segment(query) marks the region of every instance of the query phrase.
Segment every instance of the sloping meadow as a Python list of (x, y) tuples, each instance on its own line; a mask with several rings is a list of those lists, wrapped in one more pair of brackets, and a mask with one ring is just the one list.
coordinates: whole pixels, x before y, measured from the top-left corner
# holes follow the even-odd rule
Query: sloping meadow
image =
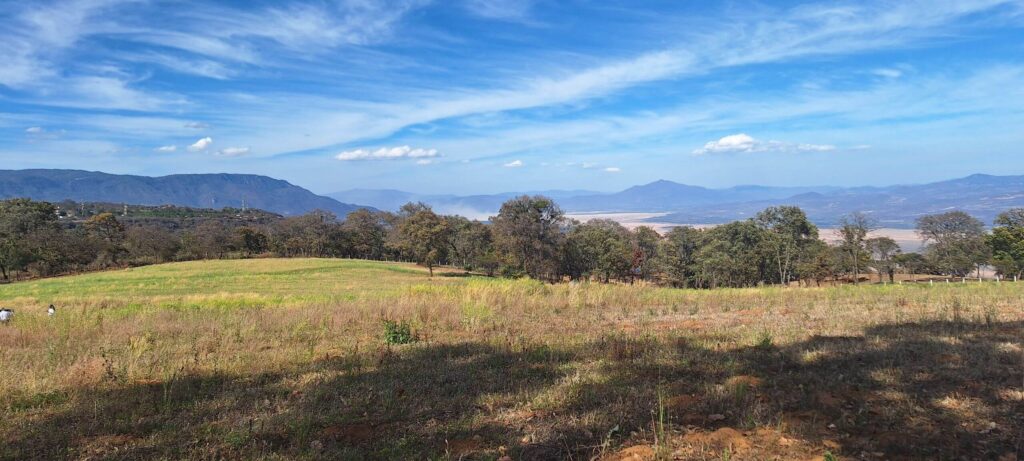
[[(416, 266), (351, 260), (268, 259), (179, 263), (0, 286), (0, 303), (16, 310), (15, 320), (0, 329), (0, 459), (138, 459), (142, 458), (339, 459), (631, 459), (793, 459), (818, 457), (895, 459), (1000, 458), (1019, 452), (1024, 428), (1024, 284), (1002, 283), (862, 287), (680, 290), (637, 285), (547, 284), (530, 280), (498, 280), (447, 272), (431, 278)], [(384, 323), (408, 328), (406, 344), (388, 344)], [(44, 311), (51, 302), (59, 308), (52, 319)]]

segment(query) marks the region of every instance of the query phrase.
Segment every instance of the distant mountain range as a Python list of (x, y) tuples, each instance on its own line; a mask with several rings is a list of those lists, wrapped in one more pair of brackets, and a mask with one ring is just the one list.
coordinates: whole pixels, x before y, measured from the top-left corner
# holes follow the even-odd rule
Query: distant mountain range
[(726, 189), (713, 189), (681, 184), (665, 180), (661, 180), (645, 185), (635, 186), (617, 193), (605, 193), (583, 190), (560, 190), (509, 192), (496, 194), (463, 196), (451, 195), (428, 195), (389, 189), (358, 189), (326, 194), (341, 201), (366, 204), (384, 210), (396, 210), (405, 203), (419, 201), (430, 204), (436, 210), (447, 213), (457, 213), (465, 215), (487, 216), (496, 213), (503, 202), (520, 195), (544, 195), (556, 200), (564, 210), (572, 212), (667, 212), (687, 209), (691, 207), (715, 204), (790, 197), (807, 192), (831, 192), (841, 189), (836, 187), (790, 187), (738, 186)]
[(404, 203), (421, 201), (446, 214), (458, 214), (476, 219), (484, 219), (495, 214), (503, 202), (518, 195), (546, 195), (556, 200), (564, 210), (574, 213), (611, 213), (638, 212), (663, 214), (648, 219), (652, 222), (686, 224), (714, 224), (749, 218), (770, 205), (793, 205), (801, 207), (815, 223), (825, 227), (833, 226), (841, 216), (856, 211), (868, 213), (884, 227), (911, 228), (919, 216), (953, 210), (964, 210), (990, 225), (998, 213), (1013, 207), (1024, 207), (1024, 176), (997, 176), (977, 174), (963, 178), (918, 185), (843, 188), (830, 186), (806, 187), (739, 186), (722, 189), (713, 189), (662, 180), (612, 193), (577, 190), (530, 191), (468, 196), (419, 194), (397, 190), (355, 189), (321, 196), (287, 182), (263, 176), (235, 174), (185, 174), (156, 177), (121, 175), (75, 170), (0, 170), (0, 198), (23, 197), (52, 201), (66, 200), (153, 205), (169, 204), (205, 208), (241, 207), (244, 199), (246, 206), (286, 215), (300, 214), (316, 209), (331, 211), (341, 217), (361, 207), (395, 211)]
[(961, 210), (991, 225), (997, 215), (1009, 208), (1024, 207), (1024, 176), (997, 176), (976, 174), (962, 178), (918, 185), (901, 185), (882, 187), (859, 187), (839, 189), (828, 192), (808, 192), (789, 197), (705, 205), (677, 211), (650, 220), (660, 222), (713, 224), (751, 217), (766, 207), (774, 205), (792, 205), (801, 207), (815, 223), (824, 226), (834, 225), (842, 216), (858, 210), (870, 215), (883, 227), (896, 228), (912, 228), (919, 216), (955, 210)]
[(456, 213), (478, 218), (494, 215), (506, 199), (520, 195), (540, 193), (554, 198), (565, 211), (576, 213), (612, 213), (631, 212), (666, 213), (662, 216), (650, 218), (651, 222), (686, 224), (714, 224), (752, 217), (759, 211), (774, 205), (793, 205), (801, 207), (814, 222), (822, 226), (834, 226), (841, 216), (857, 211), (868, 213), (884, 227), (899, 228), (912, 228), (919, 216), (957, 209), (970, 213), (990, 225), (997, 214), (1011, 207), (1024, 207), (1024, 176), (997, 176), (977, 174), (963, 178), (918, 185), (901, 185), (882, 187), (855, 187), (847, 188), (831, 186), (802, 187), (739, 186), (722, 189), (713, 189), (661, 180), (613, 193), (600, 193), (581, 191), (548, 191), (469, 196), (441, 195), (422, 195), (394, 190), (352, 190), (328, 195), (341, 200), (367, 204), (382, 209), (393, 210), (410, 201), (422, 201), (445, 213)]
[(24, 197), (55, 202), (65, 200), (120, 203), (144, 205), (174, 205), (203, 208), (243, 207), (255, 208), (285, 215), (296, 215), (319, 209), (332, 212), (342, 217), (361, 207), (316, 194), (285, 181), (257, 175), (235, 174), (181, 174), (157, 177), (122, 175), (76, 170), (36, 169), (32, 170), (0, 170), (0, 198)]
[(555, 190), (512, 192), (493, 194), (464, 196), (420, 194), (390, 189), (353, 189), (327, 194), (328, 196), (344, 202), (365, 204), (382, 210), (397, 211), (402, 205), (412, 202), (423, 202), (431, 205), (436, 211), (447, 214), (457, 214), (476, 219), (484, 219), (496, 213), (505, 201), (521, 195), (544, 195), (560, 202), (574, 197), (600, 194), (598, 192), (583, 190)]
[(564, 209), (575, 212), (603, 212), (607, 211), (626, 212), (662, 212), (682, 210), (707, 205), (770, 199), (779, 199), (810, 192), (824, 193), (839, 190), (839, 188), (826, 186), (816, 187), (795, 187), (739, 186), (723, 189), (712, 189), (696, 186), (681, 184), (665, 180), (660, 180), (648, 184), (632, 187), (617, 193), (605, 194), (594, 194), (570, 197), (558, 202)]

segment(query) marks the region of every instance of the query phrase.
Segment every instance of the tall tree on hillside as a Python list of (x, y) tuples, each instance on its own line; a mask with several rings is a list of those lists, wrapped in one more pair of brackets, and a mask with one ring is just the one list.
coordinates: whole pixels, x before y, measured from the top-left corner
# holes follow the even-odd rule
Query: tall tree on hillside
[(952, 211), (944, 213), (924, 216), (917, 220), (917, 231), (925, 244), (926, 255), (939, 270), (946, 274), (961, 276), (967, 275), (989, 259), (988, 248), (985, 244), (985, 228), (982, 222), (962, 211)]
[(865, 240), (865, 247), (871, 256), (873, 266), (877, 272), (880, 284), (883, 280), (883, 275), (888, 275), (891, 284), (894, 282), (894, 276), (896, 263), (893, 258), (901, 252), (899, 245), (891, 237), (876, 237)]
[(564, 214), (554, 201), (546, 197), (525, 195), (506, 201), (501, 207), (498, 215), (492, 218), (495, 245), (508, 270), (512, 273), (524, 273), (536, 279), (550, 279), (557, 270), (559, 246), (561, 238), (561, 227), (564, 222)]
[(347, 232), (350, 240), (352, 256), (362, 259), (382, 259), (385, 255), (385, 244), (388, 231), (388, 222), (383, 213), (373, 212), (362, 208), (348, 214), (341, 227)]
[(846, 262), (852, 272), (855, 285), (859, 283), (859, 272), (868, 256), (864, 244), (868, 233), (877, 228), (875, 221), (866, 214), (859, 212), (854, 212), (839, 219), (839, 233), (841, 238), (840, 247), (847, 258)]
[(99, 267), (105, 267), (115, 265), (119, 262), (121, 255), (126, 252), (123, 246), (126, 230), (112, 213), (104, 212), (91, 217), (83, 223), (85, 230), (96, 246), (97, 250), (97, 256), (94, 264)]
[(270, 244), (268, 236), (260, 229), (250, 226), (244, 226), (236, 229), (235, 234), (237, 245), (247, 256), (258, 255), (267, 252), (270, 248)]
[(631, 234), (633, 252), (633, 256), (631, 272), (634, 276), (638, 276), (642, 280), (646, 280), (650, 278), (654, 270), (658, 256), (659, 245), (661, 237), (653, 228), (646, 226), (638, 226)]
[(803, 281), (809, 286), (812, 279), (818, 287), (822, 281), (835, 277), (838, 267), (836, 256), (837, 252), (835, 248), (830, 246), (825, 242), (821, 240), (815, 240), (808, 243), (799, 254), (795, 267), (795, 273), (798, 278)]
[(482, 270), (490, 276), (497, 268), (497, 260), (494, 253), (492, 232), (490, 226), (478, 221), (473, 221), (460, 216), (444, 216), (450, 230), (449, 237), (449, 258), (453, 263), (462, 267), (466, 270)]
[(785, 285), (789, 283), (794, 274), (796, 262), (799, 258), (800, 253), (806, 249), (810, 242), (818, 240), (818, 228), (809, 221), (806, 215), (800, 208), (793, 206), (768, 207), (757, 215), (754, 222), (770, 232), (771, 238), (766, 241), (773, 254), (779, 282)]
[(163, 228), (153, 225), (130, 226), (126, 231), (125, 246), (129, 256), (136, 262), (153, 263), (159, 263), (171, 260), (178, 251), (180, 242), (173, 233)]
[(697, 254), (702, 244), (703, 236), (701, 231), (692, 227), (685, 226), (673, 227), (661, 242), (658, 257), (658, 265), (670, 284), (675, 287), (686, 288), (697, 286)]
[(0, 276), (7, 281), (13, 271), (25, 271), (31, 263), (44, 259), (59, 257), (59, 252), (52, 251), (53, 239), (43, 237), (57, 233), (58, 227), (56, 209), (52, 204), (25, 199), (0, 200)]
[(698, 279), (702, 285), (713, 288), (722, 286), (737, 287), (754, 286), (767, 280), (769, 275), (775, 272), (770, 262), (771, 254), (767, 242), (771, 237), (769, 233), (752, 220), (745, 220), (719, 225), (704, 232), (704, 243), (698, 251), (696, 255)]
[(563, 271), (573, 278), (585, 276), (598, 276), (605, 284), (612, 278), (625, 278), (629, 276), (633, 255), (629, 231), (620, 224), (610, 220), (596, 219), (576, 226), (566, 235), (563, 253)]
[(398, 227), (398, 234), (400, 238), (400, 246), (419, 263), (427, 267), (432, 278), (433, 268), (437, 262), (445, 258), (449, 249), (449, 231), (448, 222), (434, 212), (427, 206), (418, 207), (402, 219)]
[(1020, 277), (1024, 271), (1024, 208), (1014, 208), (999, 214), (995, 220), (992, 232), (987, 238), (987, 243), (993, 255), (993, 263), (1000, 274)]

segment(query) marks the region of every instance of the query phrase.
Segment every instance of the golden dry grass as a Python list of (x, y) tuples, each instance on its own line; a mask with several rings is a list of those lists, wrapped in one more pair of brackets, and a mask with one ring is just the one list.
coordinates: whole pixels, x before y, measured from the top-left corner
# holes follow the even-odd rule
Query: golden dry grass
[[(1024, 433), (1024, 283), (696, 290), (598, 284), (548, 285), (533, 281), (441, 276), (430, 279), (416, 266), (350, 260), (271, 259), (180, 263), (0, 286), (0, 303), (16, 309), (15, 321), (0, 330), (0, 459), (497, 459), (506, 455), (513, 459), (800, 459), (833, 454), (840, 459), (995, 459), (1020, 452)], [(395, 347), (382, 342), (382, 320), (409, 321), (420, 341)], [(59, 308), (56, 318), (46, 318), (45, 306), (53, 301)]]

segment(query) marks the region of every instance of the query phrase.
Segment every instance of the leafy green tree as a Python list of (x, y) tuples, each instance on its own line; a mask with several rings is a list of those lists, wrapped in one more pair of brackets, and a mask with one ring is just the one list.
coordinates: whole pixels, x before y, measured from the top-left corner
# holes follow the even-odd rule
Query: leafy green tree
[(624, 279), (630, 275), (633, 253), (629, 231), (618, 223), (610, 220), (596, 219), (574, 227), (566, 237), (565, 246), (568, 250), (563, 252), (563, 270), (572, 278), (598, 275), (606, 284), (612, 278)]
[(703, 243), (703, 236), (700, 230), (687, 226), (673, 227), (661, 242), (657, 260), (659, 269), (664, 273), (667, 280), (672, 286), (684, 288), (697, 286), (697, 253)]
[(343, 230), (347, 232), (351, 247), (352, 256), (361, 259), (383, 259), (387, 250), (385, 245), (390, 225), (390, 220), (387, 213), (374, 212), (364, 209), (359, 209), (348, 214), (342, 226)]
[(270, 242), (268, 236), (261, 230), (257, 228), (249, 226), (245, 226), (235, 229), (235, 236), (237, 240), (237, 246), (249, 256), (263, 254), (270, 250)]
[(986, 242), (992, 253), (993, 264), (1001, 275), (1020, 277), (1024, 272), (1024, 208), (1014, 208), (997, 215), (992, 232), (987, 238)]
[(93, 241), (97, 252), (93, 265), (97, 267), (108, 267), (118, 265), (123, 255), (127, 253), (123, 245), (126, 233), (124, 225), (110, 212), (104, 212), (95, 215), (86, 220), (83, 225), (89, 238)]
[(659, 244), (662, 238), (653, 228), (645, 226), (638, 226), (631, 234), (632, 249), (633, 251), (631, 273), (643, 280), (648, 280), (651, 276), (656, 267), (656, 262), (658, 258)]
[(537, 279), (551, 279), (557, 271), (559, 250), (562, 237), (561, 227), (564, 223), (564, 214), (554, 201), (546, 197), (525, 195), (507, 201), (502, 205), (498, 215), (492, 218), (493, 231), (495, 246), (509, 273), (516, 274), (525, 274)]
[(55, 253), (48, 240), (38, 238), (45, 235), (53, 235), (58, 229), (56, 208), (52, 204), (20, 198), (0, 201), (0, 275), (7, 281), (13, 272), (26, 270), (31, 263), (50, 258), (58, 257), (59, 253)]
[(808, 243), (799, 254), (795, 267), (795, 275), (809, 286), (812, 279), (818, 287), (822, 281), (835, 277), (838, 269), (837, 259), (838, 251), (823, 241), (819, 240), (815, 240)]
[(409, 253), (418, 263), (427, 267), (432, 278), (433, 269), (437, 262), (445, 257), (449, 248), (449, 236), (450, 230), (447, 221), (434, 213), (429, 207), (423, 206), (414, 210), (400, 222), (398, 229), (403, 249)]
[(767, 241), (772, 238), (768, 231), (757, 225), (752, 219), (719, 225), (704, 232), (704, 243), (697, 253), (698, 279), (702, 285), (713, 288), (723, 286), (737, 287), (754, 286), (767, 280), (769, 271), (773, 272), (771, 261), (771, 249)]
[(923, 216), (917, 220), (917, 231), (925, 244), (925, 254), (942, 273), (957, 276), (965, 276), (989, 260), (989, 248), (985, 243), (985, 231), (983, 222), (961, 211), (951, 211), (945, 213)]
[(842, 263), (852, 274), (854, 283), (858, 285), (860, 271), (870, 259), (865, 247), (865, 243), (868, 233), (877, 228), (876, 222), (866, 214), (859, 212), (854, 212), (839, 219), (839, 231), (841, 239), (839, 247), (846, 258)]
[(452, 262), (468, 271), (477, 270), (483, 270), (489, 275), (493, 274), (497, 263), (494, 253), (492, 232), (489, 226), (478, 221), (472, 221), (460, 216), (447, 216), (443, 218), (447, 221), (450, 231), (449, 236), (449, 258)]
[(179, 250), (180, 240), (171, 232), (163, 228), (154, 225), (131, 226), (126, 230), (125, 247), (129, 256), (136, 263), (158, 263), (172, 260)]
[(893, 255), (893, 262), (905, 273), (910, 274), (925, 274), (935, 272), (928, 259), (919, 253), (912, 252)]
[(773, 256), (775, 268), (778, 274), (777, 281), (786, 285), (793, 278), (797, 261), (810, 243), (818, 240), (818, 228), (809, 221), (806, 215), (800, 208), (793, 206), (768, 207), (756, 215), (755, 222), (770, 233), (770, 238), (765, 241)]
[(871, 256), (871, 264), (875, 269), (878, 275), (880, 284), (883, 280), (883, 276), (888, 275), (891, 284), (894, 282), (896, 263), (893, 258), (901, 252), (899, 245), (891, 237), (876, 237), (865, 240), (865, 248)]

